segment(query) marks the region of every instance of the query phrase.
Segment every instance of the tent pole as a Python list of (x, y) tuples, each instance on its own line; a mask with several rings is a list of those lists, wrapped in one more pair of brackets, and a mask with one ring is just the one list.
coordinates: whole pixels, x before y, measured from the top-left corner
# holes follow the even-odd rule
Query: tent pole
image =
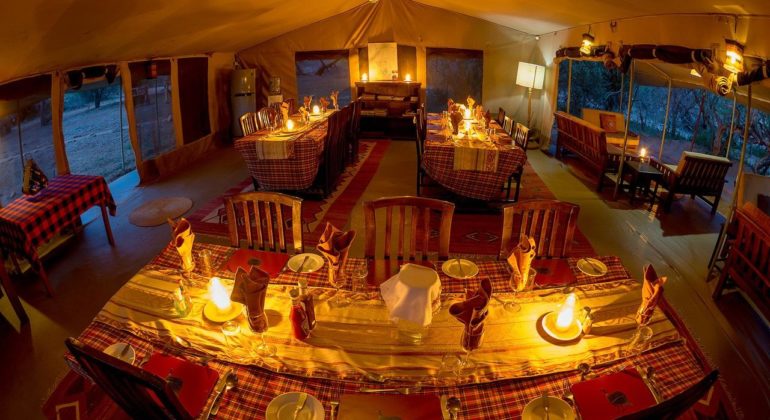
[(736, 187), (734, 191), (729, 209), (729, 213), (726, 217), (719, 234), (716, 245), (709, 264), (709, 268), (707, 276), (707, 280), (713, 270), (726, 241), (726, 231), (734, 215), (737, 206), (738, 192), (741, 190), (740, 185), (743, 181), (744, 163), (746, 148), (750, 129), (751, 121), (752, 89), (750, 83), (748, 86), (745, 124), (743, 132), (743, 139), (739, 161), (738, 171), (736, 177)]
[(569, 59), (568, 62), (568, 78), (567, 93), (566, 114), (570, 114), (571, 91), (572, 73), (572, 66), (573, 60)]
[(621, 79), (620, 96), (618, 104), (618, 109), (619, 113), (622, 109), (623, 95), (623, 90), (625, 83), (624, 78), (625, 80), (625, 74), (623, 73), (621, 73)]
[(662, 158), (664, 146), (665, 142), (669, 116), (670, 112), (670, 104), (672, 89), (672, 84), (670, 76), (668, 79), (668, 90), (666, 108), (666, 113), (665, 113), (663, 129), (660, 147), (659, 149), (658, 160), (662, 162)]
[(635, 60), (631, 62), (630, 71), (629, 88), (626, 123), (625, 128), (623, 146), (619, 164), (618, 173), (613, 196), (613, 200), (617, 200), (618, 194), (622, 180), (623, 170), (626, 154), (632, 107), (633, 92), (635, 65)]
[(728, 143), (726, 149), (726, 153), (725, 157), (729, 158), (730, 150), (734, 132), (735, 128), (736, 109), (737, 101), (737, 95), (734, 89), (733, 92), (733, 104), (731, 118), (730, 132), (728, 138)]

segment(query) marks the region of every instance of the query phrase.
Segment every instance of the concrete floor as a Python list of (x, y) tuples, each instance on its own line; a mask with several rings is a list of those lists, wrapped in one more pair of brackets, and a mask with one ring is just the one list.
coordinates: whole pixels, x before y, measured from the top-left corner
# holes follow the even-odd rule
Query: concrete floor
[[(111, 220), (118, 247), (109, 248), (100, 219), (87, 224), (83, 232), (45, 263), (57, 294), (54, 298), (45, 297), (41, 283), (28, 281), (17, 283), (25, 307), (31, 318), (30, 324), (21, 328), (7, 300), (0, 299), (0, 355), (6, 374), (0, 384), (0, 418), (39, 417), (42, 402), (55, 382), (66, 370), (62, 360), (64, 338), (78, 335), (112, 294), (166, 245), (169, 238), (168, 227), (139, 228), (128, 223), (127, 217), (135, 207), (150, 199), (176, 195), (187, 196), (194, 201), (193, 211), (247, 176), (244, 164), (236, 152), (230, 149), (220, 151), (171, 179), (147, 187), (131, 188), (131, 179), (112, 187), (118, 202), (119, 215)], [(608, 202), (579, 180), (561, 163), (537, 151), (529, 151), (531, 164), (558, 198), (581, 205), (579, 225), (599, 253), (619, 255), (635, 277), (639, 278), (643, 264), (652, 262), (660, 273), (670, 277), (665, 293), (686, 322), (712, 361), (720, 370), (746, 418), (765, 418), (770, 411), (770, 396), (767, 369), (752, 367), (752, 351), (767, 354), (768, 348), (747, 349), (745, 334), (730, 326), (732, 321), (711, 301), (710, 290), (713, 284), (704, 282), (707, 261), (716, 238), (716, 233), (677, 234), (669, 225), (677, 223), (665, 218), (658, 219), (644, 209), (632, 209), (621, 202)], [(365, 191), (361, 201), (388, 195), (414, 194), (415, 165), (414, 146), (411, 142), (392, 142), (374, 179)], [(360, 201), (352, 212), (349, 225), (363, 233), (363, 216)], [(686, 201), (683, 206), (674, 207), (686, 221), (688, 206), (697, 205)], [(362, 256), (363, 241), (356, 241), (351, 255)]]

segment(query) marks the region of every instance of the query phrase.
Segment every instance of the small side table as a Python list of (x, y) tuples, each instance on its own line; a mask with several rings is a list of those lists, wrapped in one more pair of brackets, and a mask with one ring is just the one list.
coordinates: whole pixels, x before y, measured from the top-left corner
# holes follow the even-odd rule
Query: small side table
[[(630, 203), (633, 204), (638, 190), (643, 190), (643, 197), (650, 197), (650, 204), (649, 209), (651, 210), (655, 201), (662, 174), (659, 170), (647, 163), (642, 163), (638, 161), (627, 161), (623, 164), (625, 165), (624, 178), (629, 177), (629, 183)], [(656, 186), (652, 192), (650, 190), (650, 185), (653, 180)], [(623, 182), (625, 179), (621, 181), (621, 189), (623, 186)]]

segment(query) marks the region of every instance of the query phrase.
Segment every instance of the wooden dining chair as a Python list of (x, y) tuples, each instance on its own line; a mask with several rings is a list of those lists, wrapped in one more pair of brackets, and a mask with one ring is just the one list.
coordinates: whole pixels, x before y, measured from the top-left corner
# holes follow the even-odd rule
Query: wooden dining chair
[(132, 418), (139, 419), (189, 419), (193, 418), (182, 405), (169, 382), (162, 378), (82, 343), (78, 339), (68, 338), (65, 342), (68, 349), (80, 366), (97, 385), (119, 406)]
[(505, 118), (504, 116), (503, 129), (507, 135), (512, 136), (513, 134), (512, 129), (513, 131), (513, 120), (509, 117), (506, 116)]
[(534, 238), (536, 245), (536, 258), (563, 258), (567, 256), (571, 248), (580, 207), (571, 203), (546, 199), (530, 200), (503, 206), (503, 224), (501, 245), (498, 258), (503, 259), (507, 258), (515, 245), (519, 243), (522, 234)]
[(270, 127), (272, 122), (277, 122), (278, 114), (279, 114), (274, 107), (262, 107), (257, 113), (257, 126), (259, 130), (266, 129)]
[(670, 420), (677, 419), (689, 409), (709, 391), (719, 377), (719, 370), (713, 370), (701, 380), (684, 391), (662, 402), (634, 413), (629, 414), (618, 418), (618, 420)]
[[(225, 202), (230, 240), (233, 247), (240, 247), (244, 234), (247, 248), (287, 253), (300, 253), (304, 251), (303, 244), (302, 219), (301, 213), (302, 199), (284, 194), (273, 192), (246, 192), (226, 197)], [(291, 250), (287, 247), (289, 231), (291, 235), (291, 242), (294, 246)], [(290, 213), (290, 220), (286, 217)]]
[(515, 127), (512, 137), (515, 145), (525, 150), (526, 151), (529, 134), (529, 128), (520, 123), (515, 123), (514, 127)]
[(499, 107), (498, 114), (496, 120), (501, 126), (505, 123), (504, 122), (506, 114), (505, 110), (503, 108)]
[[(387, 197), (364, 202), (365, 232), (365, 257), (374, 259), (376, 254), (377, 232), (377, 226), (384, 226), (384, 243), (383, 254), (386, 259), (391, 258), (394, 230), (398, 232), (397, 253), (397, 259), (417, 260), (417, 253), (421, 254), (421, 260), (427, 260), (430, 250), (431, 234), (438, 223), (438, 259), (443, 260), (448, 258), (452, 219), (455, 207), (453, 203), (435, 199), (409, 196)], [(385, 219), (376, 222), (376, 210), (384, 209)], [(433, 212), (441, 214), (437, 223), (431, 223), (431, 216)], [(409, 236), (407, 241), (407, 224)]]
[(257, 114), (254, 112), (247, 112), (240, 117), (240, 125), (244, 136), (252, 134), (258, 130), (257, 119)]

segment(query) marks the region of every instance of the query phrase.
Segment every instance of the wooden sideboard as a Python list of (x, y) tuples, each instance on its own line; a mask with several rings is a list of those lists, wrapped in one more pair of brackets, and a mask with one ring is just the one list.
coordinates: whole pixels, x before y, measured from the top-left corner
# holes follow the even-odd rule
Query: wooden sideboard
[(355, 98), (361, 103), (360, 124), (360, 130), (363, 135), (375, 137), (404, 138), (415, 139), (415, 126), (413, 121), (420, 102), (420, 89), (421, 83), (417, 82), (391, 81), (372, 81), (370, 82), (357, 82)]

